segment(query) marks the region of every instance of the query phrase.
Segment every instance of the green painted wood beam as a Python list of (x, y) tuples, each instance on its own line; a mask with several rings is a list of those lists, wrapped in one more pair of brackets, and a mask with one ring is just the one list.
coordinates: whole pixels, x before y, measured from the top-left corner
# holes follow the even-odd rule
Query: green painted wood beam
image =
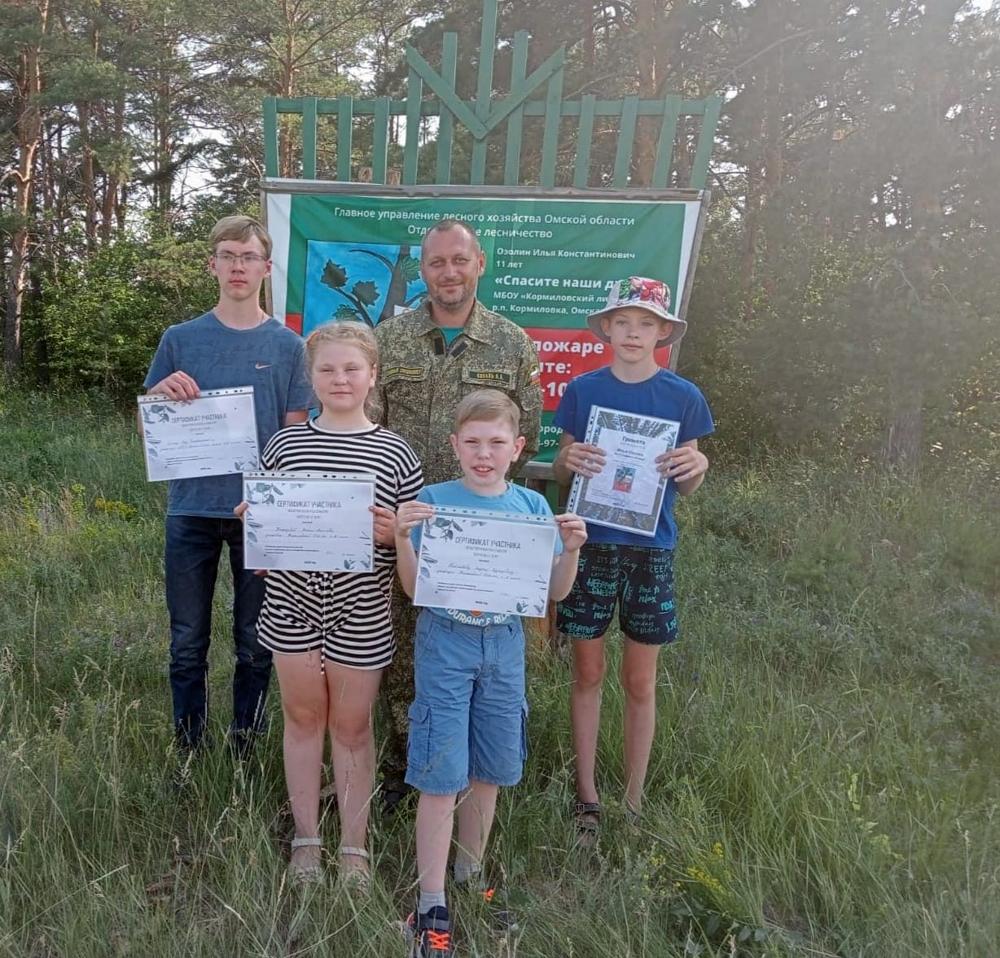
[(550, 79), (545, 104), (545, 115), (539, 183), (544, 189), (554, 186), (558, 153), (558, 143), (560, 128), (563, 82), (564, 72), (560, 71)]
[[(622, 100), (597, 99), (595, 103), (595, 117), (620, 117), (622, 110)], [(277, 114), (302, 115), (302, 100), (298, 98), (275, 98)], [(637, 116), (663, 116), (663, 99), (644, 99), (639, 101)], [(713, 98), (706, 100), (682, 100), (678, 115), (702, 116), (705, 112), (707, 102)], [(521, 104), (513, 103), (510, 110), (522, 105), (526, 116), (538, 117), (546, 114), (546, 99), (534, 99)], [(320, 115), (339, 114), (339, 103), (342, 98), (318, 99), (316, 112)], [(354, 115), (359, 116), (372, 115), (375, 110), (375, 99), (354, 100)], [(563, 117), (579, 117), (581, 100), (568, 100), (561, 103), (561, 112)], [(440, 104), (436, 100), (428, 99), (421, 104), (421, 116), (437, 116), (441, 114)], [(390, 115), (405, 115), (407, 108), (406, 99), (389, 99)], [(471, 113), (471, 105), (465, 104)], [(445, 34), (446, 38), (454, 34)], [(535, 77), (536, 71), (530, 75)]]
[(302, 125), (302, 177), (306, 179), (315, 179), (317, 174), (317, 97), (306, 97), (303, 102)]
[(681, 103), (680, 97), (675, 94), (665, 96), (663, 103), (663, 116), (657, 145), (656, 158), (650, 186), (656, 188), (665, 188), (668, 184), (671, 170), (673, 149)]
[(374, 116), (372, 167), (372, 182), (379, 184), (385, 184), (387, 176), (387, 162), (389, 111), (389, 105), (388, 98), (379, 98)]
[(586, 188), (589, 181), (590, 159), (595, 113), (596, 95), (586, 95), (582, 98), (577, 140), (577, 150), (573, 185), (577, 188)]
[(691, 174), (690, 188), (700, 190), (705, 189), (709, 164), (714, 143), (714, 136), (717, 125), (722, 103), (721, 98), (713, 97), (707, 100)]
[(496, 45), (497, 7), (496, 0), (484, 0), (480, 42), (476, 98), (474, 111), (477, 118), (483, 126), (483, 134), (474, 136), (470, 167), (470, 184), (484, 184), (487, 153), (486, 135), (489, 128), (488, 122), (493, 83), (493, 69)]
[[(504, 185), (517, 185), (519, 181), (520, 165), (520, 157), (523, 129), (523, 106), (518, 105), (512, 110), (508, 119), (506, 133), (506, 148), (504, 172)], [(526, 31), (515, 32), (512, 55), (511, 90), (517, 89), (523, 82), (526, 76), (529, 38)]]
[(338, 106), (337, 133), (337, 180), (342, 181), (351, 181), (352, 154), (353, 98), (349, 96), (344, 96), (337, 99)]
[(623, 99), (622, 111), (613, 172), (612, 185), (616, 188), (626, 188), (628, 184), (635, 139), (638, 114), (638, 106), (639, 98), (635, 96), (628, 96)]
[[(454, 81), (449, 84), (447, 78), (439, 75), (416, 50), (408, 46), (406, 52), (407, 60), (411, 67), (416, 70), (428, 87), (438, 96), (442, 106), (446, 107), (476, 137), (484, 137), (488, 130), (465, 102), (459, 98), (453, 87)], [(454, 46), (457, 54), (457, 34)]]
[(401, 182), (406, 185), (416, 184), (418, 176), (419, 142), (421, 115), (420, 116), (423, 87), (422, 80), (412, 68), (408, 71), (406, 123), (406, 140), (404, 150), (404, 161)]
[(268, 97), (263, 100), (263, 128), (265, 171), (267, 177), (278, 177), (280, 172), (279, 166), (278, 145), (278, 101), (273, 97)]
[[(446, 184), (451, 182), (451, 169), (455, 114), (441, 105), (438, 135), (436, 173), (436, 183)], [(456, 81), (458, 38), (455, 32), (444, 33), (442, 49), (442, 78), (453, 89)]]

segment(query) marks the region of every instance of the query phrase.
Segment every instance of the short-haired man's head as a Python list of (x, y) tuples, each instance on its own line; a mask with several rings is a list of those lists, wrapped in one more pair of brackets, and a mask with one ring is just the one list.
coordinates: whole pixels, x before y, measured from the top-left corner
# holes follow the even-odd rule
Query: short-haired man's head
[(516, 403), (507, 395), (495, 389), (481, 389), (468, 394), (458, 404), (454, 413), (454, 433), (458, 433), (467, 422), (490, 422), (501, 421), (509, 426), (514, 437), (519, 436), (520, 418), (520, 411)]
[(433, 234), (446, 232), (456, 229), (464, 231), (471, 239), (474, 246), (474, 251), (477, 255), (481, 249), (476, 231), (469, 223), (459, 218), (446, 217), (439, 220), (426, 230), (421, 241), (421, 259), (423, 257), (428, 238)]
[(253, 218), (245, 215), (232, 215), (221, 218), (214, 226), (209, 235), (209, 242), (213, 255), (220, 243), (225, 241), (248, 242), (255, 237), (261, 244), (266, 258), (270, 260), (272, 249), (272, 239), (262, 224)]

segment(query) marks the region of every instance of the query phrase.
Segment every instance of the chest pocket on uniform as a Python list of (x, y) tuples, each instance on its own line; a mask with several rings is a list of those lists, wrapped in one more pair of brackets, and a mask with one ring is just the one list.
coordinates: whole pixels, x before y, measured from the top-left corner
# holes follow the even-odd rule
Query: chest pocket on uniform
[(380, 373), (381, 384), (388, 404), (393, 407), (411, 408), (425, 404), (429, 401), (428, 388), (429, 367), (418, 365), (392, 365), (384, 367)]
[(475, 366), (467, 365), (463, 367), (462, 378), (463, 385), (475, 388), (492, 388), (511, 393), (515, 392), (516, 384), (516, 370), (510, 367), (498, 366)]

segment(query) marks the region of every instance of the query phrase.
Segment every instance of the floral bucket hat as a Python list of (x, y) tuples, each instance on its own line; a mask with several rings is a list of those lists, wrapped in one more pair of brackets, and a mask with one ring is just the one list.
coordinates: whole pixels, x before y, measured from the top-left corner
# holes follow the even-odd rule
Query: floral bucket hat
[(639, 276), (632, 276), (615, 283), (609, 292), (606, 307), (587, 316), (588, 325), (595, 336), (604, 342), (610, 342), (601, 325), (600, 319), (614, 310), (631, 307), (644, 309), (671, 324), (668, 334), (657, 342), (657, 349), (676, 343), (686, 332), (688, 322), (670, 313), (671, 291), (668, 285), (663, 281)]

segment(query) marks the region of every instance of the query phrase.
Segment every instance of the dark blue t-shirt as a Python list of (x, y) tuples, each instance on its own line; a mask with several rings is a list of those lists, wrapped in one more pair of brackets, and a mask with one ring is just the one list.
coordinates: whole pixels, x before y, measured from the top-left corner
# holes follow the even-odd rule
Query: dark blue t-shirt
[[(595, 405), (629, 413), (647, 415), (680, 422), (677, 445), (713, 433), (714, 425), (708, 405), (700, 390), (692, 383), (666, 369), (660, 369), (650, 378), (638, 383), (626, 383), (614, 376), (609, 366), (583, 375), (570, 381), (554, 416), (554, 424), (577, 441), (584, 441), (591, 407)], [(677, 527), (673, 515), (673, 506), (677, 493), (675, 481), (668, 480), (655, 536), (651, 537), (618, 529), (587, 523), (588, 542), (619, 544), (673, 549), (677, 540)]]
[[(260, 450), (283, 425), (286, 413), (308, 409), (313, 399), (306, 372), (303, 340), (294, 332), (272, 318), (251, 329), (235, 330), (222, 323), (211, 311), (199, 317), (170, 327), (164, 332), (143, 385), (148, 389), (178, 369), (191, 376), (202, 390), (252, 386)], [(242, 475), (232, 474), (169, 481), (167, 514), (233, 518), (233, 508), (242, 500)]]

